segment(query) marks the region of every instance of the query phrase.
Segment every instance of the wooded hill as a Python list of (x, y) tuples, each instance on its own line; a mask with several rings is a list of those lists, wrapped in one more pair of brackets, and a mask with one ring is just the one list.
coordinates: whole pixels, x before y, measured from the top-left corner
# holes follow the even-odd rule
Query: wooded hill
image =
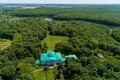
[[(119, 6), (106, 6), (108, 7), (100, 6), (95, 6), (87, 7), (89, 6), (83, 7), (62, 8), (54, 7), (46, 7), (34, 9), (28, 9), (12, 8), (8, 9), (8, 8), (3, 9), (1, 15), (7, 14), (5, 15), (10, 17), (3, 18), (0, 22), (0, 38), (3, 39), (11, 41), (11, 44), (2, 50), (0, 50), (0, 80), (119, 80), (120, 78), (120, 29), (118, 25), (119, 25)], [(35, 65), (35, 60), (40, 58), (39, 57), (40, 53), (42, 53), (48, 50), (49, 49), (47, 45), (49, 43), (51, 43), (52, 47), (55, 45), (54, 48), (55, 51), (59, 51), (63, 54), (61, 55), (64, 56), (70, 54), (74, 54), (79, 58), (76, 60), (72, 59), (68, 59), (63, 63), (59, 64), (52, 68), (47, 67), (49, 66), (41, 66)], [(47, 42), (46, 40), (50, 39), (52, 37), (56, 38), (57, 35), (57, 39), (61, 39), (65, 38), (65, 40), (63, 41), (58, 41), (57, 43), (52, 41)], [(45, 16), (53, 17), (54, 21), (49, 21), (45, 20)], [(97, 25), (98, 21), (110, 22), (109, 23), (111, 24), (98, 24)], [(94, 21), (83, 20), (81, 19), (85, 19), (96, 20)], [(108, 29), (113, 28), (112, 32)], [(113, 27), (116, 26), (118, 27)]]
[(19, 9), (21, 10), (17, 10), (11, 14), (15, 15), (13, 16), (24, 17), (32, 17), (47, 16), (53, 17), (56, 20), (80, 20), (92, 22), (104, 24), (109, 25), (116, 26), (120, 26), (120, 9), (119, 11), (120, 6), (86, 6), (82, 7), (76, 7), (68, 8), (52, 7), (44, 7), (30, 10), (28, 9), (23, 10)]

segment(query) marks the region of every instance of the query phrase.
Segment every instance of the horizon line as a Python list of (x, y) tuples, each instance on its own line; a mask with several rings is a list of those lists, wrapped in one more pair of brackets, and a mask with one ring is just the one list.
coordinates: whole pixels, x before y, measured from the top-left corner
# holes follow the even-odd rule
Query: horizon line
[(95, 5), (100, 5), (98, 4), (103, 5), (120, 5), (120, 3), (0, 3), (1, 4), (55, 4), (53, 5), (57, 4), (61, 4), (72, 5), (88, 5), (86, 4), (90, 5), (88, 4)]
[(120, 4), (120, 3), (0, 3), (1, 4), (79, 4), (77, 5), (82, 4), (104, 4), (102, 5), (107, 4)]

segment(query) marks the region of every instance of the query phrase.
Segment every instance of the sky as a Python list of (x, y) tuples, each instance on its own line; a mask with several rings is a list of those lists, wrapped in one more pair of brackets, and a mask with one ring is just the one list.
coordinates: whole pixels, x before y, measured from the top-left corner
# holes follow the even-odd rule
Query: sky
[(25, 3), (23, 4), (27, 3), (40, 4), (120, 4), (120, 0), (0, 0), (0, 3)]

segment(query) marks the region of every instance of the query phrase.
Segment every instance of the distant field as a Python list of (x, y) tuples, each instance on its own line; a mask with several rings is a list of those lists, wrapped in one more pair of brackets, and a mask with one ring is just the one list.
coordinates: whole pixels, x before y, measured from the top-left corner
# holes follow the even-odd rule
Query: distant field
[(34, 9), (38, 7), (36, 7), (27, 6), (25, 7), (21, 7), (21, 9)]
[(4, 39), (0, 39), (0, 50), (2, 50), (6, 48), (11, 45), (11, 41), (9, 40)]
[(57, 36), (47, 35), (47, 36), (42, 42), (42, 43), (46, 43), (48, 47), (48, 50), (53, 50), (55, 46), (55, 44), (59, 42), (68, 40), (68, 37), (62, 36)]

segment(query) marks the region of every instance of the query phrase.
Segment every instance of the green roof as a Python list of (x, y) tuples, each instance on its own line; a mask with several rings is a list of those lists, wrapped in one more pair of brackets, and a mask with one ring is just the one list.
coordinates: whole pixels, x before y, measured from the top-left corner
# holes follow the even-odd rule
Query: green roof
[(52, 64), (52, 65), (56, 63), (66, 62), (64, 61), (68, 58), (72, 58), (77, 59), (76, 55), (69, 55), (64, 57), (66, 58), (62, 58), (61, 53), (61, 52), (50, 51), (46, 51), (48, 52), (42, 53), (40, 55), (40, 59), (35, 61), (35, 64), (40, 65), (41, 64), (45, 64), (49, 65)]
[(64, 61), (64, 58), (61, 57), (61, 53), (59, 52), (51, 51), (47, 51), (49, 52), (43, 53), (41, 54), (40, 59), (41, 61), (48, 60), (59, 60)]

